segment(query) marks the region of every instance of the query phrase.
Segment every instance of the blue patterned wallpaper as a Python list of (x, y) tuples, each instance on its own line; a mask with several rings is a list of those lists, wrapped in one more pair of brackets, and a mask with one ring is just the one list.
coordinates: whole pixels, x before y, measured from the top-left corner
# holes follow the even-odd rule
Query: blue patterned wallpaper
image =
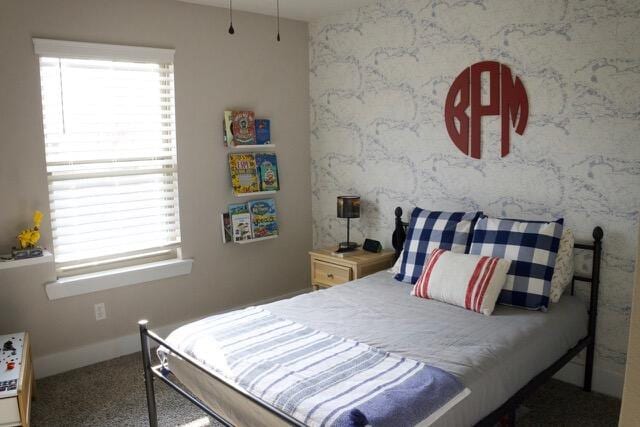
[[(596, 367), (621, 379), (624, 371), (640, 204), (640, 9), (639, 1), (517, 0), (439, 0), (425, 1), (389, 0), (310, 24), (311, 137), (314, 245), (325, 245), (344, 240), (346, 223), (336, 218), (336, 195), (359, 194), (363, 200), (361, 219), (352, 221), (352, 233), (358, 241), (371, 236), (390, 248), (394, 206), (402, 206), (406, 212), (413, 206), (445, 210), (480, 209), (491, 215), (537, 219), (564, 218), (580, 240), (589, 239), (595, 224), (605, 229), (605, 239)], [(529, 95), (530, 117), (523, 137), (512, 131), (510, 156), (499, 157), (500, 117), (484, 117), (482, 160), (467, 159), (449, 140), (443, 120), (443, 106), (450, 83), (463, 68), (481, 60), (495, 60), (505, 63), (522, 79)], [(578, 258), (577, 267), (583, 271), (589, 260)]]

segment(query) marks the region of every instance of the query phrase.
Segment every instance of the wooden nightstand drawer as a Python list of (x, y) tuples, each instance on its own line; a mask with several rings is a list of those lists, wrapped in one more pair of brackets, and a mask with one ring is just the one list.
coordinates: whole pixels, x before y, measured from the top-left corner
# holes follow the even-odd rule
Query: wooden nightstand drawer
[(337, 256), (332, 252), (336, 249), (330, 248), (318, 249), (309, 252), (311, 265), (311, 284), (314, 289), (327, 288), (335, 285), (339, 285), (391, 267), (394, 261), (394, 252), (388, 250), (377, 253), (366, 252), (360, 249)]
[(314, 260), (312, 265), (313, 277), (313, 282), (322, 285), (331, 286), (345, 283), (352, 280), (352, 272), (351, 268), (338, 265), (317, 260)]

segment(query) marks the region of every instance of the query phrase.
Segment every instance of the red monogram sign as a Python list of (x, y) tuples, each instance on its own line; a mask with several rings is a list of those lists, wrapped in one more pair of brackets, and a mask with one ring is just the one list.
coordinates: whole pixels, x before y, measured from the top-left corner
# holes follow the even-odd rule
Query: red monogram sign
[[(511, 125), (515, 126), (516, 133), (523, 135), (528, 119), (528, 98), (520, 77), (513, 79), (510, 67), (495, 61), (479, 62), (464, 70), (456, 77), (448, 93), (445, 104), (445, 122), (448, 133), (454, 144), (465, 154), (477, 159), (481, 158), (481, 116), (501, 115), (501, 157), (507, 156), (510, 149), (510, 129)], [(481, 75), (484, 71), (489, 74), (489, 102), (486, 106), (482, 104), (482, 98)], [(470, 105), (470, 116), (466, 113)]]

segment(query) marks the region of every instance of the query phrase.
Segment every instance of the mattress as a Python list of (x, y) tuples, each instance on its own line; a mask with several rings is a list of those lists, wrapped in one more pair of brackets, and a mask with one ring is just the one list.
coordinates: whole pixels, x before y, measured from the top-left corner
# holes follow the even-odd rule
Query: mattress
[[(450, 426), (473, 425), (498, 407), (535, 376), (559, 358), (587, 334), (587, 311), (583, 301), (566, 295), (546, 313), (502, 306), (497, 306), (492, 316), (486, 316), (436, 301), (417, 298), (410, 295), (411, 285), (397, 282), (389, 272), (380, 272), (365, 278), (327, 289), (264, 305), (262, 307), (274, 314), (331, 334), (351, 339), (446, 370), (455, 376), (471, 390), (471, 394), (438, 419), (435, 425)], [(207, 377), (179, 358), (170, 355), (168, 362), (170, 370), (197, 396), (214, 409), (238, 425), (278, 425), (279, 421), (265, 411), (220, 383)], [(171, 334), (167, 340), (172, 343)]]

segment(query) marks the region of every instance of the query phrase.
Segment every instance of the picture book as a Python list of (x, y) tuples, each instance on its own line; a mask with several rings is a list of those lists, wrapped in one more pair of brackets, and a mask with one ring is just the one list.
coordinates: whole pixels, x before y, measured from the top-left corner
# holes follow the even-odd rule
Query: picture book
[(249, 212), (248, 207), (246, 203), (237, 203), (235, 204), (230, 204), (228, 207), (228, 212), (230, 216), (247, 213)]
[(263, 199), (248, 202), (248, 208), (251, 215), (253, 238), (259, 238), (278, 235), (278, 227), (275, 203), (275, 199)]
[(223, 139), (225, 147), (234, 145), (233, 140), (232, 125), (233, 121), (232, 116), (233, 112), (230, 110), (224, 110), (223, 129)]
[(271, 144), (270, 135), (270, 120), (266, 119), (255, 119), (256, 137), (256, 144), (261, 145)]
[(233, 234), (230, 215), (227, 211), (227, 213), (221, 213), (221, 220), (222, 242), (224, 243), (228, 243), (233, 241)]
[(256, 192), (260, 191), (259, 181), (254, 154), (250, 153), (234, 153), (229, 155), (229, 162), (231, 179), (234, 193), (240, 194)]
[(233, 144), (230, 145), (252, 145), (256, 144), (256, 133), (254, 112), (249, 111), (232, 111), (232, 124)]
[(275, 153), (255, 153), (255, 160), (260, 183), (260, 191), (275, 191), (279, 190), (279, 182), (277, 162), (277, 158)]
[(233, 204), (229, 206), (229, 214), (231, 221), (231, 225), (234, 242), (248, 240), (252, 239), (252, 225), (251, 216), (247, 204)]

